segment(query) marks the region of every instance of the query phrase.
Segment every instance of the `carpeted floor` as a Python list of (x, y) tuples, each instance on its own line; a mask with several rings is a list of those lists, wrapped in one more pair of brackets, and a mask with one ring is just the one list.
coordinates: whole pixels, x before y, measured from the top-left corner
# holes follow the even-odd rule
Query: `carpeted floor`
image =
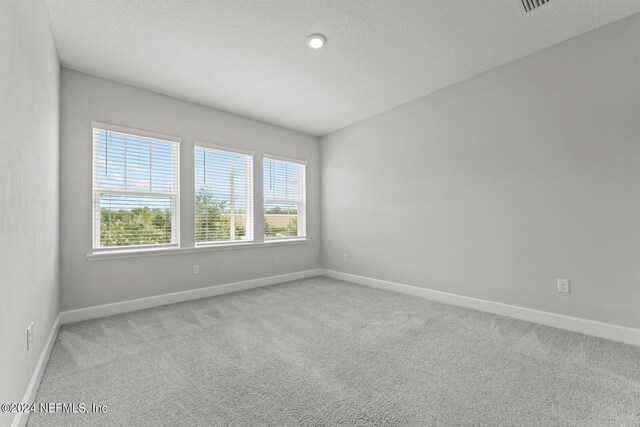
[(494, 426), (519, 425), (640, 426), (640, 348), (542, 326), (325, 278), (319, 277), (64, 326), (58, 337), (37, 396), (36, 402), (57, 402), (107, 405), (106, 414), (30, 414), (29, 426), (200, 426), (307, 425), (322, 426), (443, 425)]

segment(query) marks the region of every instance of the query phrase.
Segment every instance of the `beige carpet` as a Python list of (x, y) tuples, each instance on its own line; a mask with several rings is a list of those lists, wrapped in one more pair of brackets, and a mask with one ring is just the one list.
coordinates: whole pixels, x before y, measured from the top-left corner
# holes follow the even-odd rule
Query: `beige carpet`
[(202, 426), (305, 425), (322, 426), (443, 425), (494, 426), (519, 425), (640, 426), (640, 348), (620, 344), (516, 320), (320, 277), (64, 326), (57, 339), (36, 400), (40, 401), (107, 405), (107, 414), (31, 414), (29, 426)]

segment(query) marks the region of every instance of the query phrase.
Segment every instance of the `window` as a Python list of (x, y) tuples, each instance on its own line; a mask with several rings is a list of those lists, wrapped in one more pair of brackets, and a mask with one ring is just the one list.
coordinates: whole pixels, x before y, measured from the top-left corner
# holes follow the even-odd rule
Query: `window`
[(94, 251), (124, 248), (159, 246), (177, 246), (179, 241), (179, 138), (153, 134), (93, 122), (93, 245)]
[(265, 240), (306, 237), (306, 214), (305, 163), (291, 160), (287, 160), (265, 156), (263, 163), (264, 213), (264, 220)]
[(195, 141), (195, 238), (196, 244), (206, 244), (243, 241), (253, 241), (253, 154), (232, 149)]

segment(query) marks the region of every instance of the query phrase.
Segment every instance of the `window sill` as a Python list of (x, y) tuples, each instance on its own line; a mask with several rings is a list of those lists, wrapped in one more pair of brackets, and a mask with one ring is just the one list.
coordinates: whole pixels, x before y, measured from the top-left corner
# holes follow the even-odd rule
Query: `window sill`
[(87, 259), (91, 261), (130, 258), (168, 255), (198, 253), (230, 250), (243, 249), (248, 249), (272, 247), (305, 244), (310, 242), (311, 240), (307, 238), (302, 238), (298, 239), (273, 240), (262, 242), (230, 243), (203, 245), (185, 248), (165, 248), (116, 250), (107, 252), (91, 253), (86, 255)]

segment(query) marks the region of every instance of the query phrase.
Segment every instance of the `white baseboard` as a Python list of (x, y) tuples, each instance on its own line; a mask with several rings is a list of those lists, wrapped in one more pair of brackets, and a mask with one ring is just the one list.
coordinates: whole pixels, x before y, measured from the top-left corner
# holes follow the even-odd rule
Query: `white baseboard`
[(611, 324), (537, 310), (501, 303), (413, 286), (346, 273), (324, 269), (322, 275), (333, 278), (372, 287), (399, 292), (414, 296), (491, 313), (541, 324), (566, 330), (633, 345), (640, 346), (640, 329)]
[(125, 313), (145, 309), (176, 303), (246, 290), (280, 283), (322, 275), (322, 268), (304, 271), (237, 282), (178, 292), (108, 304), (61, 312), (61, 324), (65, 324)]
[[(35, 399), (40, 383), (46, 367), (61, 324), (61, 315), (58, 314), (52, 326), (39, 358), (33, 374), (21, 403), (33, 403)], [(21, 427), (25, 426), (29, 415), (28, 413), (17, 413), (11, 427)]]

